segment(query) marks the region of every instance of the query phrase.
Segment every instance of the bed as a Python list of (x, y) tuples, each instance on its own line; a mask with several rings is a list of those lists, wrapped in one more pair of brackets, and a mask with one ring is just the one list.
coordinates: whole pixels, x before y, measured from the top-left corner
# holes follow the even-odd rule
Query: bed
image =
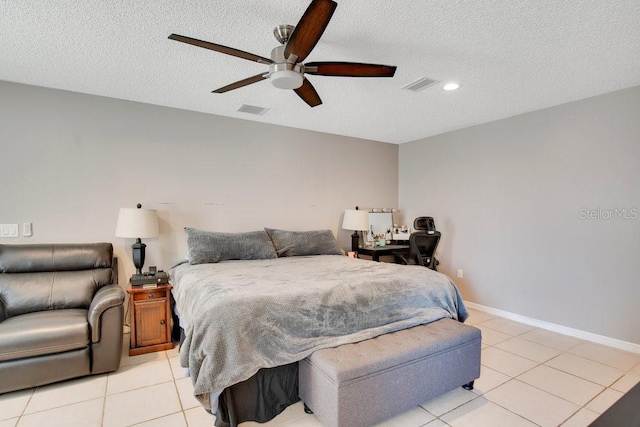
[(317, 350), (360, 341), (448, 317), (462, 322), (468, 316), (457, 287), (448, 276), (420, 266), (406, 266), (355, 259), (343, 255), (330, 231), (296, 232), (267, 229), (263, 232), (235, 233), (213, 233), (187, 228), (189, 260), (173, 267), (170, 271), (176, 310), (179, 316), (184, 338), (180, 350), (180, 364), (188, 369), (194, 386), (194, 393), (205, 409), (217, 414), (216, 425), (234, 425), (247, 420), (266, 422), (297, 399), (297, 363)]

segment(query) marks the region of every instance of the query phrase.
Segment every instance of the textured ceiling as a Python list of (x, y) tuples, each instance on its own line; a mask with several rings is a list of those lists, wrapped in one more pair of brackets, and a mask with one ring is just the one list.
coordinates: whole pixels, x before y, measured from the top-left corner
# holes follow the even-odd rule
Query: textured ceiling
[[(367, 79), (308, 76), (325, 104), (309, 108), (293, 91), (276, 89), (267, 80), (224, 94), (211, 94), (214, 89), (267, 70), (267, 66), (169, 40), (167, 35), (176, 33), (232, 47), (267, 57), (278, 43), (271, 33), (276, 24), (296, 24), (311, 0), (238, 0), (230, 1), (120, 0), (100, 1), (78, 0), (0, 0), (0, 80), (86, 93), (392, 143), (402, 143), (461, 128), (633, 86), (640, 85), (640, 0), (500, 0), (418, 1), (338, 0), (338, 7), (321, 40), (305, 62), (330, 60), (378, 63), (399, 66), (394, 79)], [(401, 88), (424, 76), (444, 82), (455, 80), (463, 86), (455, 92), (445, 92), (440, 84), (415, 93)], [(270, 108), (263, 116), (256, 116), (236, 111), (243, 103)]]

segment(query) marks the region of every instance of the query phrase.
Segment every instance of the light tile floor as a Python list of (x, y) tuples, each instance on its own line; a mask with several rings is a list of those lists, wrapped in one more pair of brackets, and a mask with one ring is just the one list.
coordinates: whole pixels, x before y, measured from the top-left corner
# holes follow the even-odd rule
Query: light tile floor
[[(555, 426), (587, 426), (640, 380), (640, 355), (626, 352), (504, 319), (470, 309), (469, 323), (481, 328), (483, 335), (481, 378), (477, 380), (473, 392), (460, 388), (381, 423), (378, 427)], [(192, 394), (191, 380), (184, 377), (184, 371), (179, 365), (177, 349), (132, 357), (128, 357), (128, 334), (121, 366), (115, 373), (72, 380), (27, 390), (0, 395), (0, 427), (47, 426), (81, 427), (96, 426), (114, 427), (119, 426), (176, 427), (213, 426), (213, 418), (203, 410)], [(302, 427), (322, 427), (316, 417), (304, 413), (301, 402), (288, 408), (265, 426)], [(246, 422), (241, 427), (256, 427), (258, 423)]]

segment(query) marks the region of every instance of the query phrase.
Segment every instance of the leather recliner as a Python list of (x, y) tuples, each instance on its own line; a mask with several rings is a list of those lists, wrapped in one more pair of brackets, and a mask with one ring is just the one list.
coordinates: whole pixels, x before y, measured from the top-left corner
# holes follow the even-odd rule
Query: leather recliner
[(123, 339), (123, 313), (124, 293), (117, 283), (117, 261), (113, 256), (113, 246), (109, 243), (80, 244), (0, 245), (0, 393), (29, 388), (71, 378), (114, 371), (119, 368)]

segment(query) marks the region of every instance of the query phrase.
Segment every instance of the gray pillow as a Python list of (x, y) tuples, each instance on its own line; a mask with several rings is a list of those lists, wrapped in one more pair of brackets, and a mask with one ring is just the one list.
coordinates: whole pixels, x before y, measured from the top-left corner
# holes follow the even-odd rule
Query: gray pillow
[(333, 234), (330, 230), (318, 230), (299, 232), (281, 230), (265, 228), (265, 229), (272, 241), (278, 256), (279, 257), (317, 255), (342, 255), (343, 253), (336, 240)]
[(187, 238), (189, 264), (215, 263), (226, 260), (244, 260), (267, 259), (277, 258), (276, 252), (268, 234), (264, 230), (239, 233), (228, 233), (204, 231), (192, 228), (185, 227)]

